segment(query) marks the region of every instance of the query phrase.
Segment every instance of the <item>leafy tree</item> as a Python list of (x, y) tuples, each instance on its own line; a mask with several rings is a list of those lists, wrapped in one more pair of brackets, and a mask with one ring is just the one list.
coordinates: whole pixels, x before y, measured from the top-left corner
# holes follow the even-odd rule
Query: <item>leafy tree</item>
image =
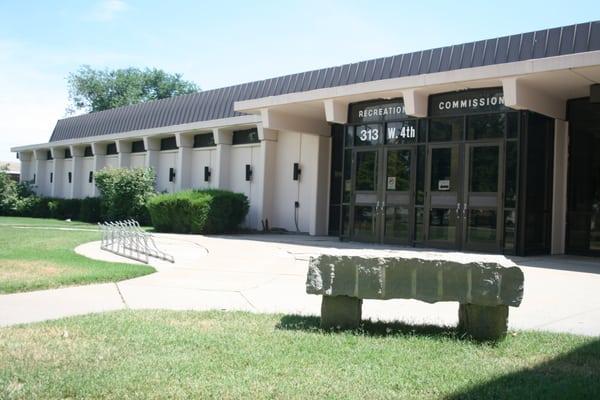
[(68, 81), (70, 105), (67, 109), (68, 115), (80, 110), (93, 112), (155, 100), (196, 92), (200, 90), (195, 83), (183, 80), (181, 74), (169, 74), (162, 70), (147, 68), (143, 70), (136, 68), (96, 70), (84, 64), (77, 72), (69, 74)]
[(143, 224), (149, 222), (149, 216), (146, 208), (146, 204), (148, 200), (155, 192), (154, 188), (155, 174), (151, 168), (139, 168), (133, 169), (117, 168), (99, 170), (95, 175), (95, 182), (101, 194), (101, 201), (103, 210), (104, 218), (108, 220), (119, 220), (132, 218)]

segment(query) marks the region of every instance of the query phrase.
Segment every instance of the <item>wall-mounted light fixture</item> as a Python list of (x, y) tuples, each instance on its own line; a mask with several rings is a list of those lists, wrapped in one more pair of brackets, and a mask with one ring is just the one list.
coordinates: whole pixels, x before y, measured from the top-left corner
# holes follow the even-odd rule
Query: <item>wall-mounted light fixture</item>
[(68, 183), (72, 183), (72, 172), (68, 172)]
[(206, 166), (204, 168), (204, 180), (205, 182), (209, 182), (211, 177), (211, 172), (210, 167)]
[(92, 183), (93, 181), (93, 171), (89, 171), (88, 182), (88, 183)]
[(247, 181), (251, 181), (252, 179), (252, 169), (251, 165), (247, 164), (245, 166), (245, 180)]
[(53, 184), (53, 172), (51, 172), (50, 175), (50, 180), (49, 178), (51, 184), (52, 182)]
[(176, 174), (175, 173), (175, 169), (173, 168), (169, 168), (169, 182), (174, 182)]
[(36, 175), (34, 172), (33, 177), (33, 184), (37, 183), (36, 182)]
[(298, 181), (301, 174), (301, 169), (299, 165), (299, 163), (294, 163), (293, 166), (293, 179), (294, 181)]

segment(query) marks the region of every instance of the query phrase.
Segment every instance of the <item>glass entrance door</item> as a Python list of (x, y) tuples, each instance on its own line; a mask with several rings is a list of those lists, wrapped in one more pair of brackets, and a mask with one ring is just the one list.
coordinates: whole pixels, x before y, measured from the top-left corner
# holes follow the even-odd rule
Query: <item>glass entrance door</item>
[(502, 142), (496, 142), (431, 145), (428, 151), (426, 178), (426, 243), (433, 247), (498, 252), (501, 248), (502, 181), (504, 181), (502, 160), (503, 148)]
[(354, 179), (353, 203), (351, 215), (352, 222), (351, 233), (352, 239), (369, 242), (407, 244), (411, 242), (413, 236), (412, 231), (414, 202), (410, 193), (414, 190), (415, 161), (414, 150), (406, 146), (398, 146), (386, 148), (379, 146), (377, 148), (357, 149), (353, 151)]
[(411, 195), (414, 191), (413, 183), (414, 179), (416, 160), (414, 155), (415, 149), (408, 147), (396, 147), (392, 148), (386, 148), (384, 154), (384, 179), (382, 184), (381, 208), (383, 211), (382, 232), (381, 234), (383, 243), (392, 243), (407, 244), (412, 241), (413, 236), (411, 227), (414, 226), (413, 219), (414, 200)]
[(353, 195), (353, 205), (351, 213), (351, 235), (354, 240), (369, 242), (380, 242), (380, 207), (381, 205), (379, 192), (380, 188), (381, 151), (378, 147), (377, 149), (367, 148), (353, 151), (353, 184), (354, 188)]
[(458, 248), (460, 244), (459, 240), (460, 234), (459, 216), (461, 211), (460, 206), (460, 198), (462, 183), (460, 178), (461, 160), (461, 148), (459, 144), (441, 144), (437, 145), (429, 145), (426, 170), (426, 200), (425, 205), (426, 209), (425, 220), (426, 229), (425, 234), (427, 245), (439, 248)]
[(464, 248), (470, 250), (489, 251), (500, 252), (501, 244), (500, 227), (502, 223), (501, 217), (502, 203), (502, 182), (504, 181), (502, 159), (502, 142), (489, 143), (465, 144), (465, 181), (461, 215), (463, 226), (463, 238)]

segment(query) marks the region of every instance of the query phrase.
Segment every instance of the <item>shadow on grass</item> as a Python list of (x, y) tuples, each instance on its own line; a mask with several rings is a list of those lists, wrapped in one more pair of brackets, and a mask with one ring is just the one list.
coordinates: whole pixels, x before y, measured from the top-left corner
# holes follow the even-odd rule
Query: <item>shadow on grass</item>
[[(467, 339), (459, 333), (455, 327), (431, 325), (416, 325), (399, 322), (386, 322), (363, 320), (359, 329), (353, 331), (361, 334), (375, 337), (388, 336), (411, 335), (417, 335), (430, 337)], [(315, 316), (288, 315), (284, 315), (276, 326), (277, 329), (286, 330), (314, 332), (326, 332), (320, 328), (320, 318)]]
[(600, 340), (596, 340), (572, 351), (529, 368), (505, 375), (487, 382), (461, 391), (446, 398), (450, 400), (475, 399), (600, 399)]

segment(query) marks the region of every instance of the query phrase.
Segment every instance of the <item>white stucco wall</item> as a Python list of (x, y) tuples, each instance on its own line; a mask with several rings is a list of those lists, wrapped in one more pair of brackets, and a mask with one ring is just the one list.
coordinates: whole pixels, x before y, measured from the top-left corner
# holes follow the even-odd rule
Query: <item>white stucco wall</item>
[(49, 177), (48, 162), (45, 160), (36, 160), (33, 166), (36, 176), (35, 189), (36, 193), (42, 196), (48, 196), (50, 190), (49, 181)]
[[(309, 232), (314, 231), (318, 225), (316, 221), (312, 221), (317, 213), (317, 206), (323, 208), (323, 204), (317, 204), (317, 197), (319, 185), (327, 186), (327, 182), (319, 181), (319, 173), (327, 175), (329, 170), (327, 163), (328, 157), (324, 160), (324, 152), (330, 149), (324, 150), (322, 141), (329, 139), (315, 135), (286, 131), (281, 131), (278, 136), (276, 158), (274, 193), (271, 227), (281, 228), (291, 231), (296, 231), (294, 202), (299, 201), (297, 213), (298, 230), (302, 232)], [(293, 165), (295, 161), (299, 163), (301, 171), (299, 181), (293, 181)], [(321, 190), (320, 203), (323, 203), (323, 187)], [(322, 218), (326, 219), (326, 215), (321, 214)], [(321, 224), (327, 223), (321, 220)]]
[(119, 158), (118, 160), (118, 155), (107, 155), (105, 158), (105, 167), (108, 168), (118, 168), (118, 164)]
[[(190, 178), (190, 186), (193, 188), (214, 188), (214, 180), (216, 172), (215, 164), (216, 150), (215, 148), (197, 148), (192, 150)], [(204, 169), (207, 165), (211, 171), (210, 182), (204, 182)]]
[(80, 195), (79, 197), (94, 197), (94, 182), (93, 179), (91, 184), (89, 181), (89, 175), (90, 171), (94, 171), (94, 157), (85, 157), (82, 162), (82, 170), (79, 175)]
[(145, 160), (146, 154), (144, 153), (131, 153), (130, 158), (130, 167), (133, 168), (140, 168), (145, 167)]
[[(260, 145), (239, 145), (231, 147), (230, 163), (229, 190), (240, 193), (244, 193), (248, 198), (250, 203), (250, 208), (245, 223), (246, 226), (252, 229), (258, 229), (260, 226), (259, 208), (257, 192), (259, 175), (257, 174), (258, 170), (262, 167), (260, 159)], [(253, 169), (253, 176), (251, 181), (245, 181), (245, 164), (251, 165)]]
[[(155, 171), (156, 175), (156, 185), (157, 191), (162, 192), (167, 192), (171, 193), (175, 191), (175, 182), (169, 182), (169, 168), (176, 168), (178, 150), (166, 150), (160, 152), (158, 156), (158, 166)], [(175, 179), (179, 178), (177, 171)]]

